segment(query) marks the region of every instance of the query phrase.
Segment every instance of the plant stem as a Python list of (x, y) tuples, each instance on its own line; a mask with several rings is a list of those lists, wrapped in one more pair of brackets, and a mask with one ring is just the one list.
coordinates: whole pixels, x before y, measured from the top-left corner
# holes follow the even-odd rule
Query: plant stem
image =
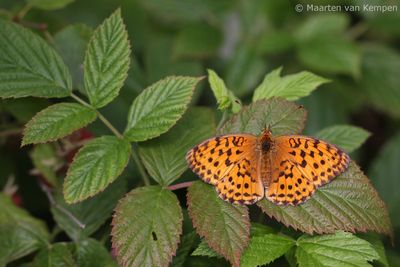
[(99, 111), (95, 109), (88, 103), (82, 99), (78, 96), (72, 93), (71, 96), (72, 98), (81, 104), (87, 107), (89, 107), (95, 110), (98, 116), (98, 117), (111, 132), (119, 138), (123, 138), (122, 134), (102, 115)]
[(143, 179), (144, 184), (147, 186), (151, 185), (150, 180), (146, 172), (142, 163), (137, 154), (132, 151), (132, 157), (138, 168), (139, 172), (141, 175)]
[(186, 188), (192, 185), (194, 181), (188, 181), (190, 182), (185, 182), (169, 186), (168, 189), (172, 191), (175, 190), (183, 188)]
[(63, 213), (69, 218), (82, 229), (83, 229), (86, 227), (83, 223), (79, 221), (79, 219), (74, 216), (71, 212), (60, 205), (55, 201), (50, 188), (45, 184), (43, 183), (39, 183), (39, 184), (41, 188), (45, 193), (51, 205), (52, 205), (61, 212)]
[(4, 137), (12, 135), (17, 135), (22, 133), (23, 129), (19, 128), (15, 128), (17, 129), (13, 129), (5, 130), (0, 132), (0, 137)]
[(227, 116), (227, 112), (226, 109), (223, 113), (221, 118), (217, 127), (217, 131), (221, 128), (226, 120)]
[(25, 15), (29, 12), (32, 7), (30, 4), (26, 4), (16, 15), (16, 17), (15, 15), (16, 19), (21, 20), (25, 17)]
[[(116, 136), (121, 139), (123, 139), (123, 135), (102, 115), (99, 111), (95, 109), (88, 103), (75, 94), (71, 93), (71, 97), (83, 105), (91, 108), (95, 110), (98, 116), (98, 117), (111, 132)], [(149, 178), (141, 161), (136, 153), (132, 151), (132, 157), (142, 177), (144, 184), (147, 186), (151, 184)]]

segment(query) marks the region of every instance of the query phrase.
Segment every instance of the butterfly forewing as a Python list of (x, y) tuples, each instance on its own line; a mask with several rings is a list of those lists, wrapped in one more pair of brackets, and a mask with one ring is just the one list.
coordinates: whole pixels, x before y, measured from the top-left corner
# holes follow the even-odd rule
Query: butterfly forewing
[(272, 178), (271, 183), (266, 190), (266, 197), (270, 200), (277, 204), (290, 205), (298, 205), (310, 198), (317, 188), (329, 182), (346, 169), (350, 161), (349, 156), (337, 147), (320, 140), (308, 137), (300, 136), (281, 136), (274, 139), (276, 150), (273, 164)]

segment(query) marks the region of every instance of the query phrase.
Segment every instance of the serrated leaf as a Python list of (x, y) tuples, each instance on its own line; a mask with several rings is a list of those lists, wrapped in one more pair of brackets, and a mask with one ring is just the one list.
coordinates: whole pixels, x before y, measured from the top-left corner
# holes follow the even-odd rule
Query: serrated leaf
[(388, 258), (387, 260), (385, 248), (383, 243), (379, 234), (373, 233), (364, 233), (362, 234), (358, 234), (357, 236), (367, 241), (371, 244), (373, 248), (377, 253), (379, 255), (379, 259), (376, 260), (381, 263), (383, 266), (388, 267), (393, 265), (389, 265)]
[(54, 45), (57, 51), (58, 51), (71, 72), (72, 75), (74, 88), (78, 89), (80, 93), (86, 94), (84, 87), (83, 67), (83, 63), (85, 55), (86, 48), (93, 33), (93, 29), (84, 24), (74, 24), (68, 26), (57, 32), (54, 36)]
[(338, 146), (348, 153), (352, 152), (361, 146), (368, 138), (371, 134), (367, 131), (359, 127), (354, 126), (350, 125), (336, 125), (325, 128), (318, 132), (315, 136), (316, 137)]
[(228, 260), (233, 266), (240, 266), (240, 257), (249, 240), (250, 226), (249, 217), (247, 207), (243, 206), (233, 205), (220, 199), (212, 186), (206, 184), (200, 181), (196, 181), (189, 187), (187, 196), (188, 202), (188, 208), (189, 214), (197, 233), (206, 240), (207, 244), (214, 250)]
[(48, 107), (37, 114), (27, 123), (24, 130), (24, 134), (22, 142), (22, 145), (41, 143), (57, 140), (87, 125), (95, 120), (97, 116), (95, 110), (77, 103), (59, 103)]
[(219, 254), (209, 247), (206, 241), (203, 239), (198, 246), (192, 253), (191, 255), (194, 256), (204, 256), (212, 258), (212, 257), (221, 258), (223, 257), (219, 255)]
[(261, 236), (255, 236), (250, 239), (249, 246), (245, 250), (242, 256), (241, 261), (241, 266), (243, 267), (258, 266), (268, 264), (278, 258), (284, 255), (289, 249), (295, 245), (295, 241), (291, 238), (276, 234), (268, 234)]
[(362, 78), (360, 85), (366, 95), (369, 102), (377, 108), (396, 118), (400, 118), (400, 82), (398, 78), (400, 75), (400, 57), (399, 53), (385, 46), (373, 45), (363, 47)]
[(359, 77), (361, 70), (361, 51), (357, 45), (357, 44), (340, 36), (322, 36), (318, 35), (318, 36), (306, 42), (302, 42), (299, 46), (297, 51), (299, 60), (306, 66), (317, 71), (335, 74), (346, 74), (351, 75), (354, 77)]
[(305, 71), (295, 74), (288, 75), (283, 77), (280, 76), (281, 74), (282, 67), (279, 68), (274, 70), (265, 76), (264, 80), (255, 90), (253, 97), (253, 102), (262, 99), (268, 99), (272, 97), (282, 97), (288, 100), (297, 100), (302, 97), (307, 96), (320, 85), (330, 81), (326, 79), (309, 72)]
[(73, 244), (61, 243), (56, 243), (50, 245), (46, 248), (40, 251), (36, 256), (34, 261), (33, 266), (38, 267), (61, 267), (76, 266), (76, 263), (72, 253), (73, 248)]
[(118, 9), (96, 29), (88, 45), (85, 57), (84, 66), (84, 76), (85, 88), (91, 104), (96, 108), (100, 108), (106, 105), (114, 99), (118, 94), (125, 81), (129, 67), (130, 61), (130, 46), (126, 29), (122, 19), (120, 9)]
[(134, 189), (123, 198), (116, 208), (112, 224), (112, 244), (117, 254), (117, 260), (123, 266), (168, 266), (178, 246), (179, 239), (182, 229), (182, 212), (177, 198), (172, 192), (159, 186), (148, 186)]
[(102, 191), (120, 175), (127, 165), (131, 151), (131, 144), (125, 140), (112, 136), (103, 136), (92, 140), (83, 146), (78, 152), (68, 170), (64, 183), (64, 197), (67, 203), (76, 203), (94, 195)]
[(189, 149), (198, 143), (212, 136), (215, 130), (214, 115), (210, 109), (204, 108), (194, 108), (189, 110), (177, 124), (169, 131), (165, 134), (157, 138), (140, 144), (138, 151), (144, 165), (152, 178), (156, 180), (161, 185), (168, 185), (178, 179), (187, 168), (187, 163), (185, 159), (185, 155)]
[(242, 108), (240, 112), (236, 114), (220, 129), (219, 134), (238, 133), (247, 133), (255, 135), (259, 135), (265, 127), (269, 127), (274, 135), (293, 134), (300, 133), (304, 127), (307, 113), (303, 107), (288, 101), (281, 98), (272, 98), (268, 100), (260, 100), (250, 104), (250, 105)]
[(4, 98), (33, 96), (38, 97), (64, 97), (70, 95), (72, 86), (71, 77), (67, 68), (58, 54), (40, 37), (28, 30), (16, 24), (0, 20), (0, 97)]
[(217, 101), (218, 107), (220, 110), (224, 110), (229, 108), (233, 113), (237, 113), (241, 108), (241, 103), (239, 99), (229, 90), (227, 88), (224, 82), (213, 70), (209, 69), (208, 70), (208, 80), (211, 88)]
[(34, 147), (30, 154), (31, 159), (32, 157), (32, 162), (34, 166), (39, 172), (43, 177), (45, 181), (56, 188), (59, 183), (56, 172), (57, 169), (62, 163), (61, 159), (57, 156), (54, 147), (50, 144), (39, 144)]
[[(84, 239), (84, 238), (88, 237), (101, 227), (110, 216), (118, 201), (126, 191), (126, 183), (123, 179), (119, 179), (112, 184), (104, 191), (92, 198), (80, 203), (70, 205), (65, 202), (62, 194), (57, 192), (54, 197), (55, 201), (55, 204), (51, 205), (51, 211), (58, 226), (65, 231), (70, 238), (75, 241)], [(77, 222), (71, 219), (70, 215), (65, 213), (65, 209), (76, 218), (80, 223), (84, 225), (83, 229)]]
[(31, 5), (33, 7), (45, 10), (53, 10), (60, 9), (73, 2), (75, 1), (73, 0), (27, 0), (27, 3)]
[(0, 248), (0, 266), (5, 266), (7, 263), (29, 254), (40, 248), (48, 246), (49, 235), (44, 222), (32, 217), (24, 210), (15, 206), (9, 197), (1, 193), (0, 194)]
[(387, 204), (392, 221), (395, 227), (400, 227), (400, 194), (398, 194), (399, 175), (400, 141), (400, 131), (387, 141), (372, 163), (369, 172), (372, 182)]
[(83, 267), (101, 266), (108, 267), (116, 267), (118, 266), (112, 257), (109, 251), (98, 241), (94, 239), (87, 239), (80, 242), (76, 243), (76, 250), (75, 254), (76, 260), (76, 266)]
[(144, 141), (158, 136), (170, 129), (184, 113), (191, 99), (195, 87), (201, 78), (183, 77), (175, 77), (171, 76), (157, 82), (144, 90), (133, 102), (130, 108), (127, 126), (124, 135), (130, 141)]
[(372, 231), (392, 235), (392, 227), (385, 204), (371, 185), (368, 179), (354, 162), (351, 162), (349, 168), (341, 175), (337, 177), (330, 183), (318, 189), (314, 195), (309, 200), (303, 204), (295, 207), (291, 206), (278, 206), (265, 199), (257, 203), (265, 213), (281, 222), (285, 225), (309, 234), (318, 233), (333, 233), (337, 230), (342, 230), (351, 232), (360, 231)]
[(333, 235), (326, 235), (313, 237), (305, 236), (300, 237), (297, 241), (296, 257), (300, 267), (307, 266), (341, 266), (345, 267), (360, 266), (371, 266), (368, 262), (380, 257), (368, 242), (357, 237), (349, 233), (342, 232), (338, 232)]

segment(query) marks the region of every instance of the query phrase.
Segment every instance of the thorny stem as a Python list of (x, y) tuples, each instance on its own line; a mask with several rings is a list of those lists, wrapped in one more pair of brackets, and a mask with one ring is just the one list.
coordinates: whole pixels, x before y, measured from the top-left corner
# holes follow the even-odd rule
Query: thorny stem
[(15, 128), (17, 129), (13, 129), (5, 130), (0, 132), (0, 137), (4, 137), (12, 135), (17, 135), (21, 133), (22, 133), (23, 129), (19, 128)]
[(61, 206), (55, 201), (51, 191), (51, 188), (46, 185), (46, 184), (39, 182), (39, 184), (41, 188), (45, 193), (51, 205), (58, 210), (63, 213), (68, 217), (82, 229), (86, 228), (85, 227), (85, 226), (86, 225), (79, 221), (79, 219), (74, 216), (70, 211)]
[(186, 188), (192, 185), (194, 181), (188, 181), (190, 182), (185, 182), (169, 186), (168, 189), (172, 191), (175, 190), (179, 189)]
[[(143, 181), (146, 186), (150, 184), (150, 180), (147, 174), (141, 161), (136, 153), (132, 151), (132, 157), (134, 161), (138, 168), (140, 174), (141, 174)], [(114, 135), (121, 139), (123, 139), (123, 135), (102, 115), (99, 111), (95, 110), (98, 116), (98, 117), (110, 131), (114, 133)], [(78, 96), (72, 93), (71, 96), (75, 100), (83, 105), (88, 107), (93, 108), (90, 104), (85, 101)]]

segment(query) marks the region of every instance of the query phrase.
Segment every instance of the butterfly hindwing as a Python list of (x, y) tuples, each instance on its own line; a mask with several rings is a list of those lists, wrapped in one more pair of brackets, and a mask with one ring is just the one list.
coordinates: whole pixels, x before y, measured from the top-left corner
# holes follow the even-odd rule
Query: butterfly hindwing
[[(277, 204), (299, 205), (308, 199), (315, 191), (319, 187), (329, 182), (341, 173), (347, 168), (350, 160), (347, 154), (335, 146), (320, 140), (308, 137), (300, 136), (282, 136), (275, 139), (276, 151), (277, 149), (275, 160), (273, 164), (272, 182), (270, 188), (266, 191), (267, 198), (272, 198), (275, 191), (274, 186), (279, 188), (276, 192), (280, 192), (281, 199), (276, 198)], [(279, 191), (280, 188), (284, 188), (284, 192)]]

